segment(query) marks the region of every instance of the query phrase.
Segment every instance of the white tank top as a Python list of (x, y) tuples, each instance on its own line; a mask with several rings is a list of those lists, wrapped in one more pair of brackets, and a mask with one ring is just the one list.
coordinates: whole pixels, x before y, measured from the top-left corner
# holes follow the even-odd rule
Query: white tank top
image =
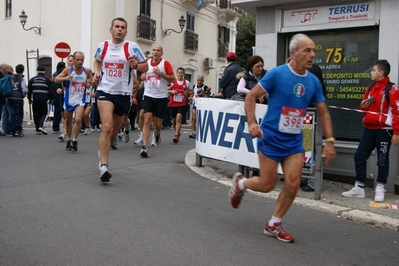
[(77, 74), (73, 66), (71, 66), (71, 71), (70, 76), (71, 74), (72, 78), (69, 82), (69, 86), (66, 87), (65, 96), (65, 97), (64, 101), (67, 106), (79, 106), (85, 103), (86, 95), (86, 88), (87, 76), (85, 71), (86, 71), (84, 67), (82, 67), (82, 72), (81, 74)]
[[(152, 59), (147, 61), (148, 65), (148, 70), (146, 73), (146, 79), (144, 83), (145, 90), (144, 91), (144, 95), (147, 96), (154, 98), (167, 98), (168, 95), (167, 90), (168, 90), (167, 85), (168, 81), (163, 78), (161, 78), (161, 76), (154, 73), (154, 68), (155, 67), (151, 65)], [(165, 64), (165, 60), (163, 59), (162, 58), (158, 65), (154, 66), (157, 67), (158, 67), (161, 72), (165, 74), (166, 73)]]
[[(130, 55), (134, 57), (138, 63), (142, 62), (146, 60), (139, 46), (135, 42), (125, 41), (120, 44), (113, 44), (111, 40), (100, 43), (95, 54), (94, 58), (102, 63), (102, 71), (100, 81), (97, 89), (113, 95), (131, 95), (132, 91), (133, 71), (130, 67), (127, 58)], [(103, 55), (104, 46), (105, 42), (109, 44), (106, 50), (105, 55)], [(127, 52), (125, 49), (125, 43), (128, 43)]]

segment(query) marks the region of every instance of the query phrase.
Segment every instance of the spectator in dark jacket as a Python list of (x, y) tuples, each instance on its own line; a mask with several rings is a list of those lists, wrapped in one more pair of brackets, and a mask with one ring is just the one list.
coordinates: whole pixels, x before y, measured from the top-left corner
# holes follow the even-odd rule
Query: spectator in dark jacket
[(28, 99), (30, 104), (33, 104), (33, 111), (34, 121), (36, 129), (36, 134), (40, 135), (41, 134), (47, 135), (48, 134), (44, 127), (44, 123), (47, 115), (48, 109), (48, 101), (53, 102), (53, 83), (50, 79), (45, 76), (45, 68), (41, 66), (37, 66), (37, 75), (29, 80), (28, 89)]
[[(257, 55), (249, 57), (247, 61), (247, 69), (244, 71), (236, 75), (239, 81), (237, 88), (237, 93), (234, 97), (234, 100), (238, 100), (245, 101), (245, 96), (258, 82), (267, 72), (264, 68), (264, 63), (263, 58)], [(267, 104), (267, 99), (266, 94), (260, 98), (262, 99), (257, 99), (257, 103)]]
[(237, 86), (239, 81), (236, 77), (237, 74), (242, 71), (242, 68), (236, 63), (237, 57), (236, 53), (232, 52), (228, 52), (226, 57), (228, 64), (228, 65), (225, 69), (222, 76), (219, 81), (219, 94), (221, 94), (222, 98), (227, 99), (231, 99), (231, 97), (237, 93)]
[[(60, 125), (61, 121), (64, 116), (63, 115), (64, 110), (63, 107), (64, 97), (64, 93), (63, 89), (64, 85), (61, 83), (54, 83), (53, 86), (54, 104), (53, 102), (54, 107), (53, 128), (52, 127), (54, 135), (55, 134), (60, 132)], [(53, 74), (52, 77), (54, 78), (63, 71), (66, 66), (65, 62), (59, 62), (57, 65), (56, 70)]]

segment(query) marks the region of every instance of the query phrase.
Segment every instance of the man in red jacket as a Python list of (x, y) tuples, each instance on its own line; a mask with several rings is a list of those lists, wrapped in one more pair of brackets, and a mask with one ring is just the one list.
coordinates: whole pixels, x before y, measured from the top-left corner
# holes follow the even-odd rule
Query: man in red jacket
[(366, 180), (367, 160), (374, 149), (377, 148), (377, 162), (378, 170), (377, 185), (375, 189), (375, 196), (374, 201), (380, 202), (384, 201), (385, 193), (384, 185), (386, 184), (389, 172), (389, 154), (391, 142), (395, 145), (399, 143), (399, 107), (397, 103), (399, 102), (399, 90), (394, 83), (389, 90), (389, 97), (386, 97), (385, 91), (390, 80), (388, 76), (390, 72), (390, 65), (387, 60), (376, 60), (371, 73), (371, 78), (374, 83), (365, 93), (360, 105), (360, 109), (366, 111), (365, 115), (362, 122), (365, 127), (363, 132), (357, 149), (354, 156), (356, 176), (356, 182), (354, 187), (350, 190), (342, 193), (342, 196), (354, 198), (365, 198), (364, 184)]

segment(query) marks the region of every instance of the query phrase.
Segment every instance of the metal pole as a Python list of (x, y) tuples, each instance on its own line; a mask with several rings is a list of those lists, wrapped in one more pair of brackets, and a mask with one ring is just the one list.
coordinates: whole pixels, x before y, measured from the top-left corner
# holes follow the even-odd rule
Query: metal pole
[[(26, 56), (27, 64), (27, 68), (26, 66), (27, 71), (28, 83), (30, 79), (29, 64), (29, 58), (28, 54), (29, 54), (28, 50), (26, 50)], [(31, 105), (29, 102), (29, 112), (30, 120), (32, 120), (32, 112)]]
[(314, 199), (318, 201), (321, 197), (321, 193), (323, 177), (323, 164), (321, 155), (322, 151), (323, 144), (322, 139), (322, 129), (320, 123), (317, 118), (317, 113), (315, 113), (316, 121), (316, 136), (315, 141), (316, 153), (318, 157), (316, 161), (315, 168), (315, 190)]

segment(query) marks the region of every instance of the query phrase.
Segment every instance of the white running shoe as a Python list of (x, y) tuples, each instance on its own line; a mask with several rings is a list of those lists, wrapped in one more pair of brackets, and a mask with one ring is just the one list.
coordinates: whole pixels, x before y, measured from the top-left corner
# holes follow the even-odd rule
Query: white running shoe
[(135, 145), (142, 145), (143, 144), (142, 133), (141, 131), (139, 134), (139, 138), (135, 141), (134, 142)]
[(59, 140), (63, 142), (65, 139), (65, 134), (63, 133), (59, 135), (58, 138)]
[(365, 192), (364, 188), (361, 188), (356, 186), (351, 189), (351, 190), (344, 192), (342, 192), (342, 196), (344, 197), (355, 198), (365, 198)]
[(375, 190), (375, 196), (374, 201), (379, 202), (383, 202), (385, 198), (385, 189), (383, 188), (376, 187)]
[(155, 135), (154, 131), (152, 135), (151, 146), (157, 146)]
[(44, 128), (40, 127), (39, 126), (38, 130), (45, 135), (47, 135), (48, 134), (46, 130)]

